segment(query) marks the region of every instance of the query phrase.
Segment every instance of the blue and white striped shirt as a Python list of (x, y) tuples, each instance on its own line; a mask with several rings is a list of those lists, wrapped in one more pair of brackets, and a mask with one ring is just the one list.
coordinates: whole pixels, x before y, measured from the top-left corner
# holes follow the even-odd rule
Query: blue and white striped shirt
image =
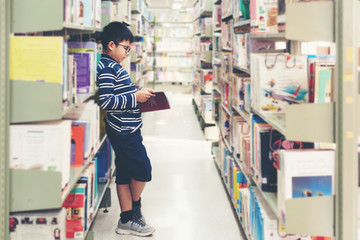
[(132, 133), (141, 128), (142, 124), (141, 116), (136, 99), (135, 94), (138, 90), (136, 89), (135, 84), (131, 82), (130, 77), (126, 70), (114, 59), (110, 56), (103, 53), (97, 67), (97, 84), (99, 87), (99, 99), (100, 107), (107, 110), (105, 121), (115, 133), (123, 135)]

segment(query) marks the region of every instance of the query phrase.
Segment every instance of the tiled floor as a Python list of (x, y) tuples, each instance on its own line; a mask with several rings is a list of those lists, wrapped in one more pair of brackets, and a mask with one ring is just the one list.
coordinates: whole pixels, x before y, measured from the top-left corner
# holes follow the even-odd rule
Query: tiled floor
[[(169, 240), (223, 240), (242, 239), (239, 227), (211, 155), (210, 143), (205, 140), (195, 116), (191, 101), (191, 95), (177, 92), (167, 92), (172, 109), (164, 111), (143, 114), (144, 126), (142, 131), (144, 142), (153, 166), (153, 180), (147, 184), (142, 196), (142, 211), (148, 223), (156, 227), (156, 232), (146, 239)], [(115, 190), (114, 184), (112, 181), (112, 207), (108, 208), (109, 212), (104, 214), (101, 208), (91, 229), (95, 232), (95, 240), (130, 239), (139, 239), (141, 237), (116, 235), (115, 230), (120, 212)]]

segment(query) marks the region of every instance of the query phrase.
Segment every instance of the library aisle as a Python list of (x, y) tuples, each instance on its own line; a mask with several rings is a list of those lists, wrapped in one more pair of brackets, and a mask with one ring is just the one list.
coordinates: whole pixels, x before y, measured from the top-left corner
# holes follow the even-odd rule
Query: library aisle
[[(156, 229), (155, 233), (145, 239), (170, 240), (197, 240), (242, 239), (240, 230), (220, 177), (218, 173), (210, 152), (211, 142), (205, 141), (194, 113), (191, 103), (191, 95), (189, 91), (166, 92), (171, 104), (171, 110), (143, 114), (144, 125), (142, 131), (144, 142), (153, 166), (153, 179), (146, 187), (142, 195), (143, 214), (149, 224), (153, 225)], [(140, 239), (140, 237), (132, 236), (123, 236), (115, 234), (115, 229), (120, 212), (116, 196), (114, 181), (111, 182), (112, 205), (107, 213), (103, 213), (102, 209), (98, 212), (93, 229), (96, 240), (125, 239)], [(189, 88), (183, 85), (182, 89)]]

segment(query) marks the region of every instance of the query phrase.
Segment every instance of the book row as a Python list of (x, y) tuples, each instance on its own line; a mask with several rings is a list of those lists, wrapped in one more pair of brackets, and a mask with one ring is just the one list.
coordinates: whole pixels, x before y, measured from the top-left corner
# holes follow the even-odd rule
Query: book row
[[(212, 91), (213, 84), (212, 83), (213, 77), (213, 73), (212, 69), (201, 69), (199, 70), (195, 70), (194, 73), (194, 84), (198, 86), (206, 93), (211, 93)], [(204, 94), (203, 96), (205, 96)]]
[(10, 125), (10, 168), (15, 169), (22, 169), (50, 171), (60, 172), (62, 177), (61, 186), (64, 193), (68, 186), (70, 179), (70, 171), (71, 167), (79, 167), (85, 165), (90, 161), (93, 154), (99, 149), (100, 139), (100, 111), (98, 105), (93, 101), (89, 101), (79, 105), (79, 106), (66, 114), (62, 120), (40, 122), (25, 124), (14, 124)]
[(64, 22), (82, 26), (100, 28), (101, 24), (101, 15), (102, 5), (101, 0), (64, 0)]
[(186, 67), (190, 68), (193, 66), (192, 59), (191, 57), (182, 57), (174, 56), (176, 57), (168, 56), (156, 56), (155, 58), (157, 66), (166, 67)]
[(188, 12), (176, 11), (167, 12), (163, 10), (159, 11), (155, 11), (154, 9), (153, 13), (155, 20), (155, 22), (160, 23), (184, 23), (191, 22), (192, 20), (192, 14)]
[(234, 19), (234, 24), (244, 23), (244, 25), (248, 25), (248, 29), (253, 33), (259, 34), (266, 33), (277, 33), (285, 30), (285, 17), (286, 1), (268, 0), (258, 0), (249, 2), (244, 0), (225, 0), (221, 2), (221, 5), (215, 5), (214, 18), (218, 24), (220, 19), (225, 19), (225, 20), (230, 18)]
[(164, 37), (164, 38), (168, 37), (169, 38), (191, 38), (193, 35), (193, 29), (184, 25), (186, 27), (178, 27), (180, 26), (170, 24), (170, 26), (169, 27), (161, 26), (156, 26), (155, 31), (155, 36), (160, 38)]
[[(54, 83), (62, 85), (62, 102), (63, 110), (74, 104), (81, 102), (87, 97), (95, 92), (96, 72), (96, 67), (102, 52), (101, 45), (91, 41), (83, 42), (64, 42), (63, 37), (29, 36), (15, 36), (10, 38), (10, 79), (14, 80), (33, 81), (37, 82)], [(133, 48), (141, 51), (143, 44), (138, 43), (134, 43)], [(130, 71), (138, 72), (137, 68), (132, 67)], [(147, 65), (146, 56), (144, 56), (144, 63)]]
[(149, 27), (149, 23), (148, 20), (146, 20), (142, 14), (132, 14), (131, 17), (131, 29), (134, 36), (139, 36), (141, 37), (148, 34)]
[(156, 51), (159, 52), (192, 52), (193, 50), (192, 42), (190, 40), (179, 38), (172, 39), (170, 38), (162, 38), (164, 39), (160, 39), (155, 43), (156, 45)]
[(333, 101), (334, 89), (334, 79), (335, 57), (328, 55), (299, 55), (295, 56), (284, 53), (254, 53), (250, 55), (251, 63), (251, 76), (243, 72), (238, 74), (232, 72), (237, 71), (237, 67), (233, 65), (233, 54), (224, 52), (220, 54), (221, 56), (221, 68), (214, 65), (214, 83), (217, 84), (223, 96), (223, 103), (229, 110), (233, 107), (250, 112), (252, 107), (261, 113), (284, 113), (287, 105), (305, 103), (324, 103)]
[[(275, 213), (269, 206), (259, 188), (252, 186), (248, 187), (254, 179), (246, 175), (243, 171), (242, 161), (237, 161), (233, 156), (224, 141), (220, 141), (220, 157), (217, 163), (220, 169), (221, 175), (225, 184), (246, 235), (250, 239), (302, 239), (307, 240), (314, 239), (332, 239), (331, 237), (301, 236), (287, 234), (283, 224), (286, 216), (285, 202), (292, 198), (332, 195), (334, 190), (334, 152), (331, 150), (324, 150), (320, 151), (316, 150), (301, 151), (287, 150), (280, 150), (280, 156), (281, 166), (278, 171), (279, 185), (279, 190), (277, 200), (279, 213)], [(282, 216), (279, 223), (277, 215)], [(319, 169), (320, 164), (323, 168)], [(314, 167), (318, 169), (315, 172)]]
[(95, 92), (96, 70), (96, 66), (101, 54), (98, 49), (98, 45), (94, 42), (64, 42), (63, 37), (27, 36), (14, 36), (10, 38), (10, 80), (34, 81), (39, 82), (54, 83), (62, 85), (63, 91), (63, 109), (80, 101), (85, 96)]
[(103, 28), (107, 23), (115, 21), (130, 23), (131, 17), (131, 1), (123, 0), (119, 0), (121, 1), (101, 1), (101, 20), (102, 18), (101, 24), (101, 28)]
[(195, 35), (200, 35), (204, 37), (210, 37), (212, 36), (213, 26), (212, 18), (210, 17), (203, 17), (205, 18), (200, 18), (194, 21), (193, 24), (193, 33), (197, 34)]
[(192, 80), (192, 72), (180, 72), (176, 70), (172, 71), (169, 69), (168, 71), (158, 70), (156, 71), (157, 81), (164, 82), (191, 82)]
[(202, 16), (202, 14), (205, 14), (212, 11), (212, 3), (211, 1), (203, 0), (199, 0), (194, 3), (193, 19), (194, 20), (195, 20)]
[(10, 240), (31, 239), (38, 239), (40, 233), (43, 240), (74, 238), (83, 238), (95, 217), (97, 209), (99, 208), (101, 197), (103, 193), (105, 185), (110, 181), (112, 158), (111, 145), (107, 139), (100, 148), (96, 155), (85, 169), (74, 187), (68, 195), (62, 205), (62, 208), (54, 210), (10, 214), (9, 224), (10, 230)]

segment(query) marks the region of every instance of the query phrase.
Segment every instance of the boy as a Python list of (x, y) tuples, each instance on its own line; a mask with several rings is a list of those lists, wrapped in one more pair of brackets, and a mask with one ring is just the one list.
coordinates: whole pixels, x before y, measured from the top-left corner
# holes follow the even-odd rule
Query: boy
[(131, 234), (139, 236), (146, 236), (150, 235), (154, 232), (154, 228), (146, 224), (140, 210), (141, 204), (141, 195), (146, 183), (151, 180), (151, 164), (142, 141), (140, 129), (142, 125), (141, 114), (139, 110), (137, 102), (146, 102), (150, 97), (154, 95), (152, 89), (144, 89), (138, 90), (131, 81), (128, 73), (120, 64), (127, 56), (131, 49), (130, 45), (133, 41), (133, 36), (131, 32), (126, 26), (119, 22), (110, 22), (103, 30), (101, 34), (101, 38), (103, 49), (103, 53), (97, 67), (97, 84), (99, 87), (99, 98), (100, 106), (107, 111), (105, 122), (107, 135), (115, 152), (117, 194), (121, 210), (120, 218), (116, 229), (116, 233), (121, 234)]

